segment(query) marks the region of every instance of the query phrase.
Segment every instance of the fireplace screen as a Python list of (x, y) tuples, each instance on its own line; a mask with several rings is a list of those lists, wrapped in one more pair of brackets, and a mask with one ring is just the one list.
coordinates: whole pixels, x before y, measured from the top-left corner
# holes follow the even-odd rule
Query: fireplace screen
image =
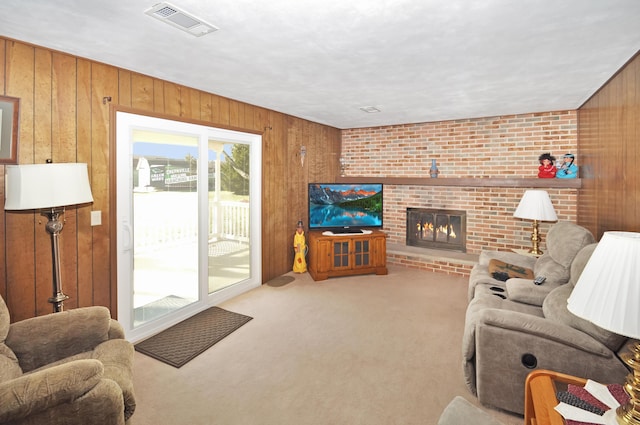
[(466, 252), (466, 211), (460, 211), (436, 209), (407, 208), (407, 230), (406, 244), (410, 246), (415, 246), (428, 248), (445, 249)]

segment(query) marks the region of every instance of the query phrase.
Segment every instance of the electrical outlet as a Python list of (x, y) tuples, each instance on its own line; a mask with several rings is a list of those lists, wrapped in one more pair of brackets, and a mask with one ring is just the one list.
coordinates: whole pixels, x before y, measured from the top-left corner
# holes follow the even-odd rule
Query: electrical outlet
[(101, 217), (101, 211), (91, 211), (91, 226), (95, 226), (100, 225), (102, 224)]

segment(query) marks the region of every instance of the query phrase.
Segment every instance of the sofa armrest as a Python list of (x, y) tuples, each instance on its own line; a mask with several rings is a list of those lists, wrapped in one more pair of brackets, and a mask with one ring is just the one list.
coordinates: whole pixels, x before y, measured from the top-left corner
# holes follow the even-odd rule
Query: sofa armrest
[(108, 334), (108, 338), (109, 340), (114, 339), (125, 339), (125, 334), (123, 326), (117, 321), (114, 319), (110, 319), (110, 324)]
[(490, 308), (482, 311), (475, 322), (476, 327), (480, 325), (492, 326), (521, 333), (555, 342), (593, 355), (604, 357), (610, 357), (614, 354), (603, 345), (588, 335), (584, 333), (565, 325), (559, 324), (541, 317), (534, 316), (514, 311), (508, 311)]
[(101, 380), (103, 373), (103, 367), (100, 361), (91, 359), (86, 359), (67, 363), (20, 376), (20, 377), (0, 383), (0, 423), (19, 420), (29, 415), (34, 414), (63, 403), (72, 401), (86, 393)]
[(561, 285), (553, 282), (545, 282), (540, 285), (535, 285), (532, 279), (513, 278), (506, 281), (506, 286), (509, 300), (541, 307), (546, 297), (553, 289), (556, 288)]
[(93, 353), (93, 358), (99, 360), (104, 366), (104, 378), (111, 380), (117, 383), (121, 390), (124, 403), (124, 408), (125, 420), (133, 415), (136, 407), (136, 402), (133, 384), (134, 350), (134, 346), (129, 341), (122, 339), (112, 339), (97, 346)]
[(473, 361), (476, 350), (476, 329), (479, 325), (484, 323), (488, 311), (491, 311), (491, 316), (496, 315), (497, 316), (514, 314), (516, 318), (524, 323), (530, 318), (535, 317), (544, 318), (542, 308), (522, 303), (514, 302), (510, 300), (504, 300), (493, 295), (488, 295), (482, 294), (470, 302), (465, 313), (465, 324), (462, 342), (462, 350), (464, 361)]
[(28, 372), (37, 368), (80, 353), (93, 350), (97, 345), (109, 339), (111, 324), (110, 311), (105, 307), (95, 306), (68, 310), (63, 312), (44, 315), (17, 322), (11, 325), (5, 343), (15, 354), (18, 359), (23, 372)]
[(453, 425), (468, 424), (472, 423), (476, 425), (501, 425), (501, 422), (491, 416), (483, 410), (475, 406), (461, 396), (456, 396), (447, 406), (442, 413), (436, 425)]

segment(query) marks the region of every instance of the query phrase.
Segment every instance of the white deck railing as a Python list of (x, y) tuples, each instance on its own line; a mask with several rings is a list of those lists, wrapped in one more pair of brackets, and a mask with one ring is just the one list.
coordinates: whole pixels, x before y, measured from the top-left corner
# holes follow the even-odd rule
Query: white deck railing
[(221, 201), (216, 204), (215, 202), (210, 205), (209, 214), (209, 240), (215, 239), (236, 240), (245, 242), (249, 241), (250, 218), (249, 213), (249, 203), (245, 202), (239, 202)]
[[(134, 243), (136, 252), (156, 247), (197, 240), (198, 230), (197, 218), (186, 216), (184, 220), (172, 220), (159, 223), (151, 219), (147, 220), (142, 219), (135, 222), (135, 238)], [(208, 241), (231, 240), (249, 242), (250, 231), (249, 202), (238, 202), (223, 201), (209, 204), (209, 232)]]

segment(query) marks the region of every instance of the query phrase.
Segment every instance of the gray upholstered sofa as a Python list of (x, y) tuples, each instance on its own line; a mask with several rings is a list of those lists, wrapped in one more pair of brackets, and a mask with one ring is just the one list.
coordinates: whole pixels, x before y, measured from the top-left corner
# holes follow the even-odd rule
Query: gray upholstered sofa
[[(538, 286), (525, 279), (510, 279), (506, 282), (491, 282), (490, 277), (478, 270), (470, 276), (470, 300), (466, 314), (463, 341), (463, 365), (466, 383), (482, 404), (521, 414), (524, 410), (524, 392), (526, 376), (535, 368), (547, 369), (608, 383), (622, 383), (629, 371), (616, 354), (626, 346), (626, 338), (604, 330), (571, 314), (566, 307), (567, 299), (596, 245), (584, 243), (591, 240), (579, 226), (568, 223), (558, 223), (549, 230), (547, 247), (548, 253), (533, 262), (532, 266), (536, 272), (550, 273), (549, 263), (552, 259), (561, 269), (567, 264), (566, 283), (562, 283), (564, 273), (560, 274)], [(545, 256), (549, 257), (542, 266), (537, 265)], [(515, 261), (510, 254), (504, 261)], [(575, 245), (583, 245), (575, 254)], [(493, 287), (502, 288), (502, 292), (490, 289)]]
[[(546, 252), (538, 258), (513, 252), (495, 251), (482, 251), (479, 258), (479, 262), (474, 266), (470, 274), (468, 296), (470, 302), (478, 292), (500, 294), (513, 300), (529, 304), (541, 306), (544, 299), (549, 292), (559, 286), (565, 284), (569, 281), (571, 264), (579, 251), (585, 246), (595, 242), (593, 235), (583, 227), (571, 222), (558, 222), (551, 226), (548, 232), (546, 240)], [(505, 282), (495, 279), (490, 272), (489, 263), (494, 259), (526, 268), (531, 269), (536, 278), (543, 275), (546, 279), (542, 285), (534, 285), (532, 279), (524, 279), (518, 278), (510, 279)]]
[(10, 324), (9, 312), (4, 301), (0, 296), (0, 424), (24, 425), (47, 424), (63, 424), (67, 425), (96, 423), (112, 425), (125, 425), (135, 410), (135, 399), (133, 389), (133, 364), (134, 352), (132, 344), (124, 339), (123, 329), (116, 320), (111, 319), (109, 310), (104, 307), (86, 307), (37, 317)]

